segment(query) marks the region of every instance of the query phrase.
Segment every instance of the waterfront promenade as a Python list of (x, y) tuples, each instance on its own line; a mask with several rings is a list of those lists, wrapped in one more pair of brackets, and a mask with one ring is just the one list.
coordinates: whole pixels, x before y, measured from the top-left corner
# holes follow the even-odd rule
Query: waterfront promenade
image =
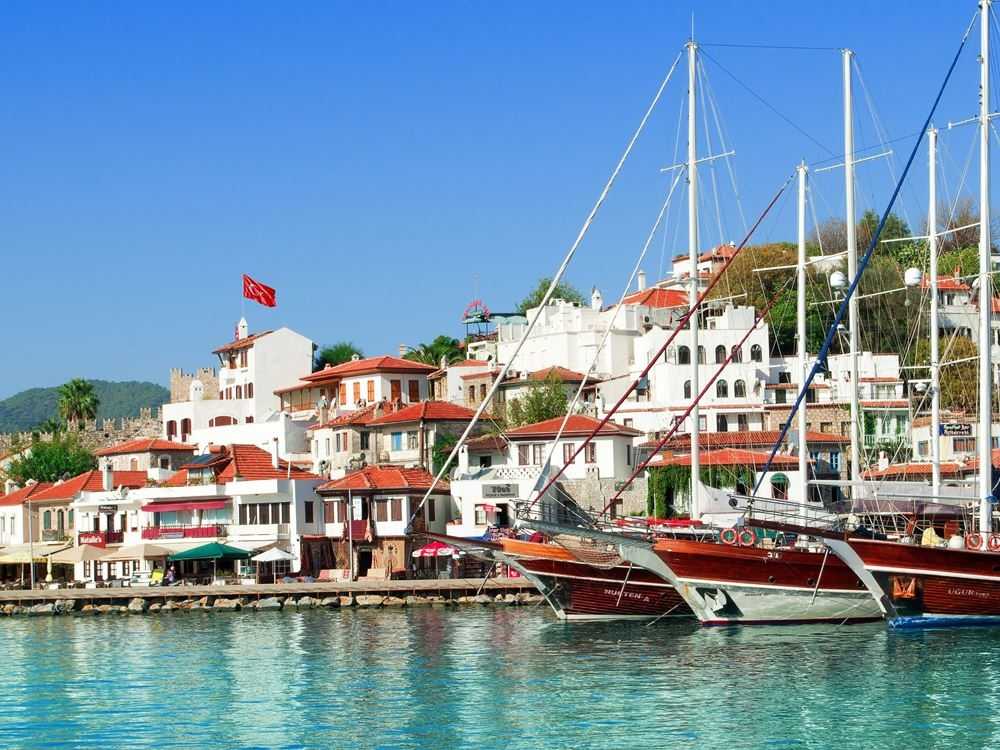
[(401, 597), (412, 596), (426, 597), (437, 596), (450, 600), (479, 593), (491, 596), (498, 594), (537, 593), (536, 588), (523, 578), (488, 578), (468, 578), (464, 579), (435, 579), (323, 582), (278, 584), (172, 586), (99, 588), (95, 589), (19, 590), (0, 591), (0, 604), (10, 603), (20, 605), (70, 600), (85, 604), (139, 598), (150, 600), (196, 599), (203, 597), (235, 597), (255, 599), (264, 597), (345, 596), (355, 597), (364, 595)]

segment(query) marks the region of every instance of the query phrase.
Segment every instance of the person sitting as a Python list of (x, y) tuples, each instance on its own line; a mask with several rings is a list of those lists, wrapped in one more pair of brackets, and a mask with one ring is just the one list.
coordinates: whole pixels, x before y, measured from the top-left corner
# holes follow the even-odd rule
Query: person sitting
[(166, 586), (174, 585), (176, 581), (176, 576), (175, 569), (172, 564), (167, 571), (163, 578), (163, 585), (168, 585)]

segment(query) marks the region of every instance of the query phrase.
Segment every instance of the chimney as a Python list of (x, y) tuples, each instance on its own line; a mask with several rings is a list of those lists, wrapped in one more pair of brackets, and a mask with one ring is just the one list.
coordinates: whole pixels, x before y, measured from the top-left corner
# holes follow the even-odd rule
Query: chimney
[(112, 464), (110, 460), (106, 460), (102, 466), (102, 486), (105, 491), (114, 491), (114, 482)]
[(878, 469), (883, 471), (888, 468), (889, 464), (888, 457), (886, 451), (880, 451), (879, 455), (878, 464)]
[(12, 493), (18, 489), (18, 485), (12, 479), (7, 479), (4, 484), (4, 494), (8, 495)]
[(399, 357), (404, 358), (410, 348), (405, 344), (400, 344), (398, 348)]
[(277, 469), (279, 465), (278, 448), (278, 437), (273, 437), (271, 444), (271, 462), (273, 468)]
[(643, 270), (639, 270), (637, 276), (637, 287), (638, 291), (642, 291), (646, 289), (646, 275)]
[(593, 310), (600, 311), (603, 307), (603, 298), (601, 293), (595, 285), (592, 290), (591, 303), (591, 307)]
[(248, 336), (248, 324), (245, 317), (241, 317), (241, 318), (237, 326), (237, 340), (245, 340)]

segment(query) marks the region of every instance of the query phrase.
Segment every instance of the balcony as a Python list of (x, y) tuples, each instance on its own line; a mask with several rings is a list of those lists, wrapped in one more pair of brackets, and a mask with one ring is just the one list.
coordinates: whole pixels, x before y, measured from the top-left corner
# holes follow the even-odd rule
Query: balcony
[(68, 541), (71, 537), (70, 533), (63, 529), (43, 529), (41, 532), (41, 541), (46, 542), (53, 542)]
[(146, 527), (142, 529), (142, 540), (195, 539), (225, 537), (227, 532), (227, 526), (223, 524), (210, 524), (201, 526), (179, 525)]
[(79, 532), (78, 537), (78, 544), (82, 545), (87, 544), (97, 546), (105, 546), (108, 544), (121, 544), (124, 540), (124, 531), (90, 531), (88, 532)]

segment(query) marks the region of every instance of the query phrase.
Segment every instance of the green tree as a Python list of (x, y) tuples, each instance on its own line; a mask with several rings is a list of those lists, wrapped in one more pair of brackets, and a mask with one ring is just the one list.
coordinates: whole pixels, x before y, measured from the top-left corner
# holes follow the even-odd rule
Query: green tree
[(440, 433), (436, 436), (432, 451), (432, 463), (431, 472), (436, 475), (437, 473), (445, 463), (458, 440), (458, 436), (450, 433)]
[(58, 414), (68, 425), (96, 418), (99, 402), (93, 384), (81, 378), (74, 378), (58, 388)]
[[(943, 252), (939, 255), (938, 266), (939, 277), (953, 275), (957, 270), (959, 277), (969, 277), (978, 273), (978, 246), (959, 248)], [(972, 280), (967, 278), (967, 282)]]
[(96, 467), (96, 458), (82, 446), (72, 433), (55, 437), (52, 441), (34, 441), (24, 455), (12, 461), (7, 471), (8, 476), (14, 481), (21, 485), (31, 480), (42, 482), (53, 482), (67, 476), (73, 476)]
[[(944, 409), (974, 413), (977, 408), (977, 363), (975, 359), (954, 364), (950, 363), (969, 358), (977, 358), (978, 348), (974, 342), (964, 336), (957, 336), (953, 338), (943, 338), (940, 344), (941, 358), (940, 378), (941, 394), (941, 405)], [(916, 355), (917, 365), (927, 366), (930, 361), (930, 347), (928, 339), (922, 339), (917, 343)], [(929, 371), (917, 371), (919, 377), (929, 377)], [(930, 408), (930, 399), (928, 395), (923, 406), (924, 410)]]
[(345, 340), (323, 348), (317, 353), (314, 363), (314, 370), (322, 370), (326, 365), (335, 366), (351, 360), (354, 355), (364, 356), (362, 350), (351, 342)]
[(563, 415), (567, 412), (568, 402), (566, 390), (563, 382), (551, 375), (543, 381), (534, 381), (529, 384), (527, 392), (523, 395), (511, 400), (506, 406), (506, 420), (509, 427), (517, 427), (542, 421)]
[(407, 353), (403, 358), (435, 366), (440, 366), (442, 359), (448, 364), (464, 359), (464, 352), (460, 340), (443, 335), (439, 335), (431, 343), (422, 343)]
[[(535, 288), (518, 304), (517, 311), (523, 314), (528, 310), (538, 306), (541, 302), (552, 281), (550, 277), (543, 277), (538, 282)], [(551, 297), (581, 304), (585, 303), (583, 295), (572, 286), (561, 281), (556, 287)]]

